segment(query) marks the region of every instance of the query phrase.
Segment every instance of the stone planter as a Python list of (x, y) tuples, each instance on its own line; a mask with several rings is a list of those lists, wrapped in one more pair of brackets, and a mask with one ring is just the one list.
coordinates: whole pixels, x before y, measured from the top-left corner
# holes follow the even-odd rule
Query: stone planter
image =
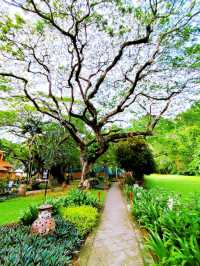
[(39, 210), (39, 214), (37, 219), (34, 222), (31, 227), (31, 233), (37, 235), (46, 235), (52, 233), (55, 229), (55, 221), (53, 217), (52, 216), (52, 205), (45, 204), (45, 205), (40, 206), (38, 210)]
[(21, 196), (25, 196), (26, 194), (26, 185), (25, 184), (21, 184), (18, 189), (18, 195)]

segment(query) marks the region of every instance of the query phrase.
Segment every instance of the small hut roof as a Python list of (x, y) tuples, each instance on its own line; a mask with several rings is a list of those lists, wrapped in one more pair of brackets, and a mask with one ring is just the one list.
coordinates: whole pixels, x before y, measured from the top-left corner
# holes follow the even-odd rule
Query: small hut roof
[[(0, 167), (7, 168), (12, 168), (12, 165), (9, 163), (5, 161), (0, 161)], [(6, 170), (7, 170), (7, 169), (6, 168)]]
[(9, 163), (3, 160), (3, 151), (0, 150), (0, 167), (2, 167), (6, 169), (4, 170), (9, 170), (9, 168), (12, 168), (12, 165)]
[(2, 166), (0, 166), (0, 171), (8, 171), (8, 169)]

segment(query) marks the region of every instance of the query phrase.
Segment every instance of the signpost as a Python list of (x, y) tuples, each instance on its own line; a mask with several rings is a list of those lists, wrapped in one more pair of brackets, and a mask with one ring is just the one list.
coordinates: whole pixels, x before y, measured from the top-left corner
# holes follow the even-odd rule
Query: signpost
[(48, 185), (48, 177), (49, 171), (48, 170), (44, 170), (43, 173), (43, 178), (45, 181), (45, 193), (44, 198), (46, 202), (47, 191)]

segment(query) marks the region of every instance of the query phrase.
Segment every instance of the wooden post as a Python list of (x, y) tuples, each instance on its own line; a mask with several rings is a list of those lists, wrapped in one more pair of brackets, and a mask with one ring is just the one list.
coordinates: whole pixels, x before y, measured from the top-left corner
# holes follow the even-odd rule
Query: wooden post
[(129, 195), (130, 199), (130, 206), (133, 207), (133, 192), (131, 191)]
[(100, 208), (101, 202), (101, 195), (99, 190), (98, 194), (98, 198), (99, 206)]

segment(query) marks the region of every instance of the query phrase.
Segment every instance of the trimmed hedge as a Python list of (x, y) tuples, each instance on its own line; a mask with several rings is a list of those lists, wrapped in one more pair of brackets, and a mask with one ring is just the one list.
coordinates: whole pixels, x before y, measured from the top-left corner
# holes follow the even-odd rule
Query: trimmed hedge
[(84, 237), (86, 234), (90, 232), (97, 222), (98, 218), (98, 213), (97, 209), (90, 206), (81, 206), (77, 207), (72, 207), (62, 208), (61, 213), (64, 219), (74, 225), (77, 229), (80, 235)]

